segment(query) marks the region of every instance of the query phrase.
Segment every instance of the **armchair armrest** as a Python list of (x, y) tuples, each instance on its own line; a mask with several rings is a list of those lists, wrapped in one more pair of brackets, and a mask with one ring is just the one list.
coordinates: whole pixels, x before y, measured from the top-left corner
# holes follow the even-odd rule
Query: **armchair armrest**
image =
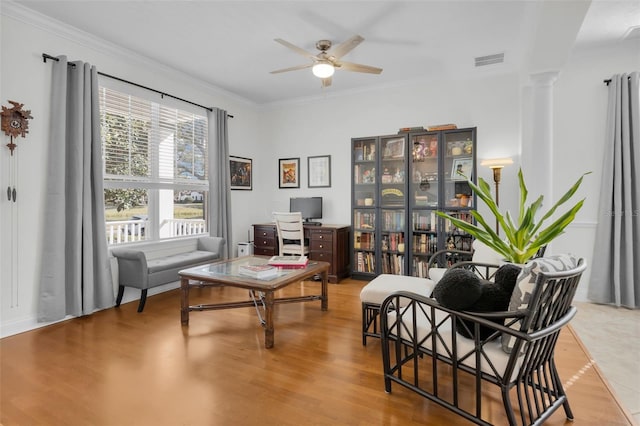
[(221, 237), (216, 237), (204, 236), (198, 238), (197, 246), (199, 250), (208, 251), (216, 254), (220, 257), (224, 256), (223, 255), (223, 251), (225, 246), (225, 239)]
[(146, 256), (143, 251), (134, 249), (118, 248), (120, 249), (113, 249), (111, 253), (118, 259), (118, 266), (119, 284), (144, 289), (148, 287), (148, 268)]

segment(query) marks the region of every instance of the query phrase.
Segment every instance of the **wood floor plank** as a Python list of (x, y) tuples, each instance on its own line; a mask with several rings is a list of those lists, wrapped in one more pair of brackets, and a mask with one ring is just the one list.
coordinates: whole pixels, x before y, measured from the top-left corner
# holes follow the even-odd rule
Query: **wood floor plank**
[[(313, 425), (416, 425), (432, 424), (469, 425), (467, 421), (397, 385), (389, 395), (384, 392), (379, 340), (371, 339), (365, 348), (361, 343), (361, 315), (359, 293), (365, 281), (345, 280), (329, 287), (329, 310), (322, 313), (319, 302), (278, 305), (275, 310), (275, 348), (264, 349), (264, 333), (252, 308), (191, 313), (189, 326), (181, 327), (178, 289), (148, 298), (144, 313), (136, 313), (136, 302), (0, 340), (0, 421), (3, 426), (24, 425)], [(575, 417), (575, 425), (632, 425), (572, 332), (568, 329), (561, 334), (556, 357)], [(191, 304), (247, 299), (246, 291), (224, 288), (193, 289)], [(500, 398), (491, 396), (486, 409), (495, 424), (506, 424)], [(286, 288), (281, 295), (317, 293), (319, 285), (306, 282)], [(566, 420), (561, 409), (548, 421), (547, 425), (566, 425)]]

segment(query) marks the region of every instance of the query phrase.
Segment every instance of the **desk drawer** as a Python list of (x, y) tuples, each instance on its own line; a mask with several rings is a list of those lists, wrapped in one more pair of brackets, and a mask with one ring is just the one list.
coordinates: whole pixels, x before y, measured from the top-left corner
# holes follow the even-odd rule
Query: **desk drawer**
[(268, 247), (261, 247), (255, 246), (254, 249), (254, 255), (272, 256), (276, 255), (275, 249), (276, 248), (272, 246)]
[(330, 230), (312, 230), (310, 233), (310, 239), (313, 244), (314, 241), (323, 242), (323, 240), (326, 244), (326, 247), (329, 247), (333, 240), (333, 232)]
[(275, 227), (267, 226), (256, 226), (254, 229), (254, 238), (256, 241), (261, 238), (275, 240), (277, 236), (277, 231)]
[[(310, 245), (309, 247), (311, 252), (317, 252), (321, 251), (331, 253), (332, 249), (332, 243), (330, 239), (329, 241), (323, 240), (317, 240), (311, 239), (310, 241)], [(318, 260), (320, 259), (315, 259)]]

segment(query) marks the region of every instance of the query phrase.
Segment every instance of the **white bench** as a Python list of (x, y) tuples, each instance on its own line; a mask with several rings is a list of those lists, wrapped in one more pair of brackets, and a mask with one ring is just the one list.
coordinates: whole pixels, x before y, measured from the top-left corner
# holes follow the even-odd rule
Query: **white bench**
[(118, 259), (118, 295), (116, 301), (116, 307), (120, 306), (124, 292), (125, 286), (141, 289), (141, 296), (137, 312), (142, 312), (146, 301), (147, 289), (179, 280), (179, 271), (190, 267), (208, 263), (221, 258), (226, 240), (220, 237), (201, 236), (197, 238), (147, 242), (123, 247), (118, 247), (111, 250), (112, 255)]

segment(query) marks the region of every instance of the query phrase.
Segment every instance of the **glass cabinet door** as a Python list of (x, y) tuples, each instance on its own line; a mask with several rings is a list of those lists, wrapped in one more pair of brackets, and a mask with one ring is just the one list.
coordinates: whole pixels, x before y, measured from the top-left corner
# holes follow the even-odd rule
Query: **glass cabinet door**
[(381, 273), (388, 274), (405, 275), (405, 209), (381, 209), (380, 234)]
[(376, 245), (375, 236), (376, 230), (375, 226), (376, 222), (376, 213), (374, 208), (357, 208), (353, 210), (353, 260), (352, 267), (354, 272), (365, 273), (375, 273), (375, 255)]
[(407, 167), (405, 151), (406, 138), (403, 136), (398, 137), (389, 137), (381, 138), (381, 159), (379, 175), (380, 177), (380, 207), (401, 207), (405, 205), (406, 189), (406, 172)]
[(467, 178), (473, 178), (476, 173), (474, 159), (474, 144), (475, 136), (472, 128), (471, 130), (444, 132), (444, 140), (443, 173), (445, 178), (443, 206), (447, 208), (451, 207), (472, 208), (473, 204), (472, 192), (467, 182)]
[(353, 142), (353, 190), (354, 201), (353, 205), (358, 207), (363, 206), (376, 206), (376, 139), (360, 139)]
[(436, 210), (438, 206), (439, 194), (439, 166), (438, 162), (439, 146), (439, 132), (412, 135), (410, 140), (411, 150), (410, 176), (409, 187), (411, 215), (411, 242), (410, 246), (411, 254), (411, 272), (413, 276), (426, 277), (429, 258), (438, 248), (438, 235)]

